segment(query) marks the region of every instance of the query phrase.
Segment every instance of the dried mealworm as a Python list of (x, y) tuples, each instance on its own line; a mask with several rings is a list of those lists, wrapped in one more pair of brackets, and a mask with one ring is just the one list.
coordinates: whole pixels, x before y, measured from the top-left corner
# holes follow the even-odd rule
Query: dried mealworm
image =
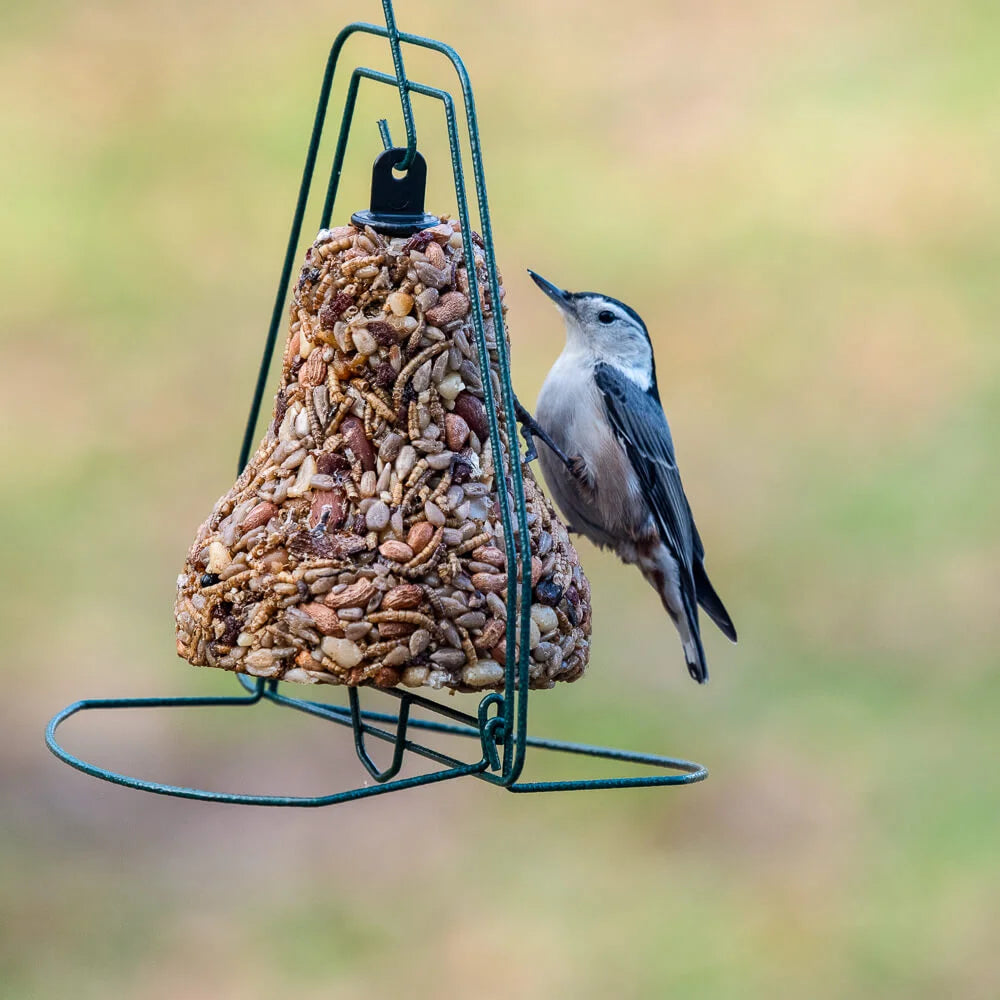
[(408, 407), (407, 412), (407, 432), (410, 439), (415, 440), (421, 438), (421, 430), (419, 424), (419, 410), (416, 402), (411, 402)]
[(366, 661), (373, 658), (380, 660), (395, 647), (402, 644), (405, 640), (397, 640), (393, 639), (371, 644), (364, 648), (363, 651)]
[[(427, 360), (434, 357), (449, 346), (447, 341), (441, 341), (431, 345), (416, 355), (404, 366), (396, 380), (393, 392), (393, 405), (397, 408), (401, 405), (403, 392), (406, 384), (419, 367)], [(414, 337), (419, 332), (419, 328), (414, 333)]]
[(312, 441), (313, 446), (319, 446), (323, 440), (323, 430), (317, 414), (313, 398), (312, 393), (306, 393), (304, 397), (305, 407), (309, 424)]
[[(444, 529), (443, 527), (439, 527), (425, 547), (410, 560), (403, 568), (410, 569), (418, 568), (431, 560), (440, 545)], [(430, 553), (430, 557), (427, 557), (426, 553)]]
[(407, 478), (406, 483), (407, 487), (415, 487), (423, 477), (431, 473), (425, 458), (421, 458), (417, 462)]
[(327, 382), (331, 405), (331, 409), (342, 400), (343, 396), (340, 380), (332, 365), (328, 366)]
[(411, 610), (388, 610), (373, 613), (367, 616), (369, 621), (376, 623), (386, 622), (412, 624), (417, 625), (435, 633), (439, 632), (437, 623), (429, 616), (420, 612)]
[(466, 656), (467, 660), (470, 665), (475, 665), (478, 661), (478, 655), (471, 640), (468, 630), (461, 626), (457, 626), (461, 640), (462, 649)]
[(339, 405), (335, 414), (329, 424), (327, 430), (327, 436), (332, 435), (338, 430), (340, 425), (353, 408), (354, 404), (354, 400), (349, 397), (345, 397)]
[(490, 533), (481, 533), (464, 542), (452, 550), (455, 555), (461, 555), (473, 550), (481, 545), (487, 544), (491, 537)]

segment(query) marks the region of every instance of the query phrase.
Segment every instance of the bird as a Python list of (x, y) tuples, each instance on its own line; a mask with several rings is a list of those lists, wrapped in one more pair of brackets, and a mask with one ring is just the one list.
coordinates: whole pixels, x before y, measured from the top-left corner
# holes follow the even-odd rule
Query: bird
[[(730, 615), (710, 582), (704, 564), (705, 552), (679, 474), (671, 432), (659, 396), (652, 346), (645, 323), (632, 307), (600, 292), (567, 292), (529, 269), (532, 279), (557, 306), (566, 324), (566, 345), (542, 385), (534, 419), (518, 402), (517, 409), (531, 456), (538, 455), (546, 482), (570, 529), (615, 552), (623, 562), (636, 565), (657, 592), (680, 637), (690, 677), (702, 685), (709, 679), (699, 622), (698, 605), (733, 643), (738, 637)], [(531, 437), (538, 436), (547, 447), (536, 453)]]

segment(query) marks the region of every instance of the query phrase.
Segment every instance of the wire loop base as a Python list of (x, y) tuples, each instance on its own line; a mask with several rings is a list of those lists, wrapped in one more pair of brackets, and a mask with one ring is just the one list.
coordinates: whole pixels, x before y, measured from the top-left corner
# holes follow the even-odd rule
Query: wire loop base
[[(247, 694), (233, 697), (194, 697), (81, 700), (67, 707), (51, 720), (46, 731), (46, 745), (59, 759), (88, 775), (137, 790), (190, 799), (244, 805), (310, 807), (324, 806), (471, 774), (514, 792), (530, 792), (643, 787), (688, 784), (703, 780), (708, 774), (703, 766), (686, 760), (530, 737), (526, 745), (537, 749), (594, 757), (656, 769), (659, 773), (608, 778), (509, 782), (503, 779), (498, 748), (502, 743), (503, 714), (490, 715), (490, 708), (502, 706), (502, 695), (492, 693), (482, 700), (476, 717), (407, 691), (388, 690), (381, 693), (400, 700), (398, 712), (386, 713), (361, 709), (358, 689), (348, 689), (348, 706), (291, 697), (279, 692), (277, 682), (238, 677)], [(83, 760), (66, 749), (57, 739), (57, 730), (69, 718), (81, 712), (96, 710), (189, 707), (250, 707), (266, 702), (303, 712), (352, 729), (356, 753), (375, 783), (319, 796), (286, 796), (220, 792), (158, 782), (122, 774)], [(411, 739), (408, 734), (413, 730), (476, 739), (483, 750), (479, 760), (465, 761)], [(390, 765), (381, 771), (369, 755), (366, 740), (372, 737), (393, 747)], [(408, 755), (442, 765), (440, 769), (402, 778), (397, 777)], [(413, 706), (445, 717), (449, 722), (411, 717)]]

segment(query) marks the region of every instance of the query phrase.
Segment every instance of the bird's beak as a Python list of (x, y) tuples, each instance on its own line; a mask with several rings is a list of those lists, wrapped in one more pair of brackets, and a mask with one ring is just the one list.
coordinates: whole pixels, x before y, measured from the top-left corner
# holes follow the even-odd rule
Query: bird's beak
[(538, 274), (528, 269), (529, 274), (537, 285), (562, 309), (568, 309), (572, 300), (570, 293), (556, 286)]

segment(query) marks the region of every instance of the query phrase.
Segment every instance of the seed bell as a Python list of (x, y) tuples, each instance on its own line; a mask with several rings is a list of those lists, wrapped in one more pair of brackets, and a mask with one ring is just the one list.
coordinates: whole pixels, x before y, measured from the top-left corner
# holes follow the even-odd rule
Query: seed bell
[[(500, 454), (493, 454), (469, 299), (477, 293), (482, 303), (494, 396), (500, 398), (492, 309), (480, 239), (472, 233), (472, 270), (464, 253), (460, 224), (423, 213), (424, 164), (418, 153), (402, 181), (391, 174), (404, 150), (388, 150), (375, 162), (371, 210), (355, 214), (350, 225), (322, 231), (309, 248), (294, 291), (280, 383), (268, 432), (241, 475), (199, 530), (179, 579), (175, 612), (178, 654), (193, 664), (215, 666), (261, 677), (308, 683), (446, 688), (460, 690), (502, 688), (506, 670), (507, 567), (497, 491), (505, 487), (510, 443), (502, 423)], [(566, 530), (525, 465), (523, 474), (531, 547), (530, 685), (541, 689), (580, 677), (589, 658), (590, 588)]]

